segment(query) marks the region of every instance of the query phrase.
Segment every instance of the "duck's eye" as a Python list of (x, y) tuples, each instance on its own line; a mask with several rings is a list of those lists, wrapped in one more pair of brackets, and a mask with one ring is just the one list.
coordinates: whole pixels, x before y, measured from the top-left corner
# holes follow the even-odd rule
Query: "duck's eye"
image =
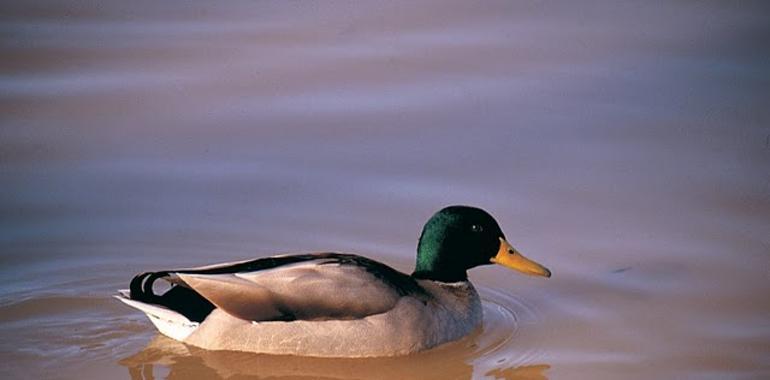
[(480, 225), (475, 224), (471, 226), (471, 230), (474, 232), (482, 232), (483, 230), (482, 226)]

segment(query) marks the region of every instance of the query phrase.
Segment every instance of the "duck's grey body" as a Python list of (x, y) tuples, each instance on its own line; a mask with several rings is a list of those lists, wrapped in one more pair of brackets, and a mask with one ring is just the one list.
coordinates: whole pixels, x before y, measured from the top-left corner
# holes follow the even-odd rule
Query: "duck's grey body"
[[(163, 334), (192, 345), (207, 349), (328, 357), (362, 357), (402, 355), (426, 349), (463, 337), (480, 325), (482, 318), (481, 304), (477, 292), (469, 281), (448, 283), (416, 279), (375, 261), (354, 255), (331, 254), (285, 256), (186, 270), (157, 272), (138, 276), (132, 284), (131, 293), (118, 298), (145, 312)], [(152, 277), (165, 279), (175, 284), (173, 289), (160, 297), (152, 294)]]

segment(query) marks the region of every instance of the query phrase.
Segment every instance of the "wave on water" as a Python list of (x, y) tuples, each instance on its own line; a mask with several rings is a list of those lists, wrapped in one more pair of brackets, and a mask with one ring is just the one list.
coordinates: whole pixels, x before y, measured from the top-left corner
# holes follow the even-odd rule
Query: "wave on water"
[(542, 364), (544, 352), (537, 342), (528, 338), (526, 342), (520, 342), (518, 338), (522, 335), (527, 325), (540, 323), (541, 319), (539, 312), (534, 306), (521, 297), (488, 287), (476, 286), (481, 296), (484, 315), (482, 331), (474, 338), (476, 345), (472, 360), (474, 366), (488, 368), (515, 368), (531, 366), (548, 367)]

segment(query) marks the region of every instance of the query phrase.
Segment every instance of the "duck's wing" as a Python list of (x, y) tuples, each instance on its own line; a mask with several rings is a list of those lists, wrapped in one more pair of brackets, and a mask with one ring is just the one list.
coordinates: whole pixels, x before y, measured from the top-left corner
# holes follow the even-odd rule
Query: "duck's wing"
[[(255, 321), (282, 320), (354, 319), (384, 312), (393, 308), (400, 298), (409, 295), (424, 297), (425, 293), (413, 278), (374, 260), (355, 255), (332, 253), (269, 257), (256, 260), (198, 268), (147, 273), (138, 276), (132, 281), (131, 298), (157, 303), (185, 314), (181, 309), (192, 308), (206, 315), (216, 306), (238, 318)], [(159, 277), (175, 284), (167, 293), (157, 297), (152, 291), (152, 282)], [(189, 306), (191, 300), (197, 305)]]

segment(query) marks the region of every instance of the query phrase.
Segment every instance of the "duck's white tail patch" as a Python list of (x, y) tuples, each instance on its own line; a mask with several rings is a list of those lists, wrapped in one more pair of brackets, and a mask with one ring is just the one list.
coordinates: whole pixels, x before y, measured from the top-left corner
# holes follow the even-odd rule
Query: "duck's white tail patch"
[(130, 299), (129, 294), (127, 290), (119, 290), (120, 295), (115, 295), (114, 297), (124, 303), (145, 313), (161, 334), (182, 342), (185, 339), (199, 326), (199, 322), (192, 322), (184, 316), (172, 310), (162, 306), (149, 304)]

